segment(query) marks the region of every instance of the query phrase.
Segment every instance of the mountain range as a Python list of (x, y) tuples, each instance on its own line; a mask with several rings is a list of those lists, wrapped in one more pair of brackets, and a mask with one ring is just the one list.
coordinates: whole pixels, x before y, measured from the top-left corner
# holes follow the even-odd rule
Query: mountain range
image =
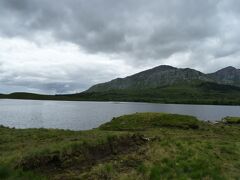
[(86, 92), (101, 92), (113, 90), (131, 90), (135, 89), (138, 90), (142, 90), (152, 88), (159, 88), (167, 86), (170, 86), (178, 84), (190, 84), (198, 82), (209, 82), (227, 85), (240, 86), (240, 70), (230, 66), (220, 70), (214, 73), (209, 74), (205, 74), (199, 71), (193, 69), (187, 68), (178, 68), (166, 65), (162, 65), (133, 75), (125, 78), (118, 78), (108, 82), (95, 85), (88, 89)]
[(92, 101), (123, 101), (169, 103), (194, 104), (217, 104), (236, 105), (240, 105), (240, 69), (235, 68), (230, 66), (217, 71), (213, 73), (206, 74), (196, 70), (188, 68), (178, 68), (166, 65), (162, 65), (124, 78), (118, 78), (111, 81), (94, 85), (84, 92), (75, 94), (55, 95), (43, 95), (28, 93), (14, 93), (6, 95), (0, 95), (0, 98), (27, 99), (56, 100)]

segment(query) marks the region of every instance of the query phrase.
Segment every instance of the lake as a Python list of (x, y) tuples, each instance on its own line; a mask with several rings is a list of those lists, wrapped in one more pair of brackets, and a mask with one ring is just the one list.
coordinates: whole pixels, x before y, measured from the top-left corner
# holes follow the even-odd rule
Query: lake
[(123, 102), (122, 103), (116, 102), (94, 102), (72, 101), (48, 101), (26, 100), (14, 100), (2, 99), (0, 102), (0, 124), (8, 127), (25, 128), (53, 128), (77, 130), (85, 130), (95, 128), (104, 123), (110, 121), (113, 117), (138, 112), (162, 112), (182, 114), (195, 116), (201, 120), (206, 120), (215, 121), (227, 116), (240, 116), (240, 106), (227, 106), (205, 105), (187, 105), (165, 104), (145, 103)]

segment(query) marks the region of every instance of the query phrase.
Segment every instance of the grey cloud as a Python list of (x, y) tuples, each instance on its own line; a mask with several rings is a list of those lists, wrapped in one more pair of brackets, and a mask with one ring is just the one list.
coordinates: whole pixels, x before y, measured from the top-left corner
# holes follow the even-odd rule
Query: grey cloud
[[(2, 74), (0, 80), (1, 87), (4, 86), (9, 87), (14, 87), (18, 91), (22, 91), (21, 89), (25, 89), (23, 91), (28, 91), (33, 89), (37, 92), (50, 93), (54, 94), (69, 93), (73, 93), (80, 92), (86, 89), (92, 85), (93, 83), (91, 80), (92, 76), (90, 76), (86, 77), (87, 71), (83, 71), (80, 73), (72, 75), (68, 75), (68, 80), (64, 80), (63, 77), (59, 76), (59, 77), (55, 79), (51, 76), (47, 77), (43, 77), (42, 78), (40, 74), (24, 74), (24, 73), (19, 76), (19, 73), (13, 73), (5, 74), (7, 75)], [(6, 93), (14, 91), (10, 88), (8, 89), (10, 90), (6, 90)], [(99, 75), (100, 76), (104, 76), (102, 71)], [(108, 74), (108, 76), (112, 76), (110, 75)]]
[[(218, 15), (219, 11), (218, 7), (221, 1), (217, 0), (196, 1), (190, 0), (179, 1), (177, 0), (163, 1), (155, 0), (151, 1), (141, 0), (120, 1), (106, 0), (99, 0), (87, 1), (81, 0), (77, 1), (73, 0), (50, 1), (46, 0), (39, 1), (35, 0), (25, 0), (21, 1), (15, 0), (2, 0), (0, 6), (8, 12), (1, 17), (6, 17), (1, 21), (7, 21), (13, 32), (9, 31), (9, 27), (6, 32), (2, 27), (1, 32), (9, 35), (24, 36), (31, 35), (40, 31), (48, 31), (52, 33), (54, 37), (60, 40), (76, 43), (87, 51), (91, 53), (124, 54), (134, 59), (145, 58), (149, 58), (158, 59), (165, 58), (179, 51), (183, 51), (191, 47), (191, 44), (197, 41), (203, 41), (207, 38), (218, 35), (219, 23)], [(12, 22), (8, 22), (7, 15), (16, 20)], [(141, 48), (141, 53), (138, 52)]]
[[(87, 55), (79, 56), (78, 50), (72, 50), (73, 47), (68, 44), (64, 45), (66, 52), (59, 51), (57, 47), (53, 46), (47, 46), (43, 51), (41, 46), (32, 46), (31, 42), (26, 41), (25, 44), (18, 39), (13, 40), (14, 45), (9, 49), (4, 47), (5, 44), (10, 43), (11, 40), (7, 40), (1, 39), (0, 46), (0, 92), (25, 91), (45, 93), (68, 93), (79, 92), (85, 90), (92, 85), (119, 76), (119, 71), (115, 71), (116, 67), (122, 67), (103, 61), (109, 61), (103, 57), (95, 56), (92, 58)], [(101, 63), (95, 62), (88, 62), (88, 60), (98, 61), (95, 58), (102, 58)], [(24, 47), (18, 47), (20, 43)], [(51, 52), (47, 52), (50, 48)], [(27, 51), (24, 51), (26, 47)], [(88, 58), (85, 61), (84, 58)]]

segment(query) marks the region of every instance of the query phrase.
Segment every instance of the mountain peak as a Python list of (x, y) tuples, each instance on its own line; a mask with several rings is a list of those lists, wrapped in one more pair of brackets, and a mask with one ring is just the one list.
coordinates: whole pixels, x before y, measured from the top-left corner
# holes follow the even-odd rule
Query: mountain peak
[(178, 68), (168, 65), (162, 65), (158, 66), (152, 69), (163, 70), (169, 70), (176, 69)]
[(236, 69), (236, 68), (232, 66), (228, 66), (228, 67), (225, 68), (227, 69)]
[(167, 65), (162, 65), (151, 69), (143, 71), (125, 78), (119, 79), (115, 79), (109, 82), (103, 83), (93, 86), (89, 89), (86, 91), (91, 92), (100, 92), (112, 90), (135, 90), (146, 89), (151, 88), (152, 89), (171, 85), (181, 83), (190, 83), (194, 81), (209, 81), (209, 78), (204, 74), (200, 72), (193, 69), (187, 68), (183, 69), (174, 67)]
[(234, 85), (235, 85), (239, 86), (240, 84), (240, 70), (235, 68), (236, 67), (229, 66), (228, 67), (221, 69), (214, 73), (210, 74), (211, 77), (219, 83)]
[(226, 71), (224, 72), (229, 71), (233, 71), (238, 70), (236, 68), (232, 66), (227, 66), (229, 67), (224, 67), (226, 68), (221, 69), (218, 71), (216, 72), (223, 72)]
[(221, 75), (228, 74), (232, 74), (239, 73), (240, 71), (240, 70), (232, 66), (227, 66), (229, 67), (226, 67), (217, 71), (214, 73), (212, 74), (223, 74)]

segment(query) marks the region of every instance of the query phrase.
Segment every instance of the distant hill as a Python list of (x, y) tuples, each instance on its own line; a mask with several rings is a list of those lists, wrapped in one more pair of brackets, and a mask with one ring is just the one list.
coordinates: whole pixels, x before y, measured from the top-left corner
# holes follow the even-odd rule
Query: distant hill
[(123, 78), (118, 78), (108, 82), (95, 85), (84, 92), (75, 94), (55, 95), (42, 95), (27, 93), (15, 93), (7, 95), (0, 95), (0, 98), (21, 99), (30, 99), (53, 100), (94, 101), (126, 101), (145, 102), (168, 103), (195, 104), (217, 104), (236, 105), (240, 105), (240, 70), (233, 67), (227, 67), (214, 73), (206, 74), (196, 70), (188, 68), (179, 68), (163, 65)]

